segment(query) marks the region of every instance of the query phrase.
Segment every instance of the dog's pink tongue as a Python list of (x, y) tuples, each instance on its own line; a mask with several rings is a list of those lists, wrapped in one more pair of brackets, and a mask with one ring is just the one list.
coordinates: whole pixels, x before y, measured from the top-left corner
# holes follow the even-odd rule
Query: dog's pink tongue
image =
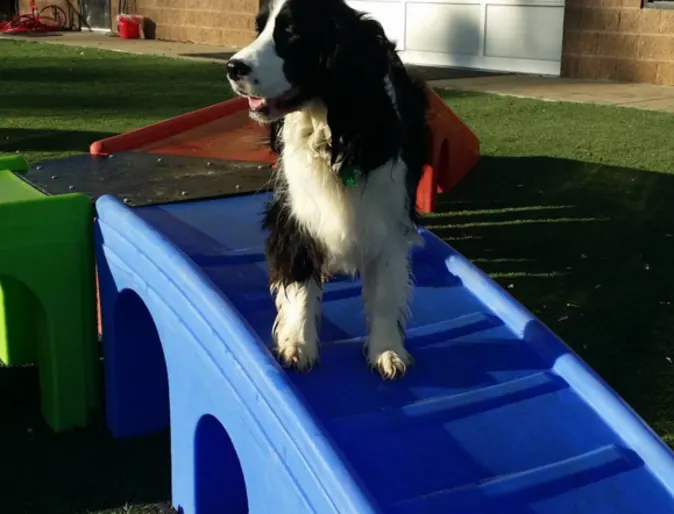
[(265, 100), (264, 98), (256, 97), (248, 97), (249, 108), (254, 109), (254, 110), (262, 108), (265, 104)]

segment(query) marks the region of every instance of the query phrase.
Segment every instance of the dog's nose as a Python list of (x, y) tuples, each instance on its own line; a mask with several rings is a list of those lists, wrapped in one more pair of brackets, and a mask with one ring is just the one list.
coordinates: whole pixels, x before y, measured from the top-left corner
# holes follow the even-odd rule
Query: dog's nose
[(227, 64), (227, 74), (230, 79), (235, 81), (240, 79), (250, 74), (251, 68), (248, 64), (241, 60), (237, 59), (230, 59)]

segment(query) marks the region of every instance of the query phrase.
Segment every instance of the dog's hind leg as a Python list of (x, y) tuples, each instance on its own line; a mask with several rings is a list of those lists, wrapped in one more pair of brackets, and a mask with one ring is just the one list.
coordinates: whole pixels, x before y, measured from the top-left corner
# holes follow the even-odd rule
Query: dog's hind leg
[(410, 290), (409, 269), (406, 248), (402, 245), (385, 250), (376, 258), (368, 264), (362, 272), (363, 280), (363, 293), (369, 333), (365, 348), (368, 364), (377, 370), (384, 379), (393, 379), (405, 374), (413, 359), (404, 347), (405, 337), (405, 322), (408, 308), (407, 303)]

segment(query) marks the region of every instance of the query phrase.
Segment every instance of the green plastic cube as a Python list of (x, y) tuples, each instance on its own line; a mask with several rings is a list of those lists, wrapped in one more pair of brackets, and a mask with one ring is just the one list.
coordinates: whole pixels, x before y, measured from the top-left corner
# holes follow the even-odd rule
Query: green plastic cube
[(18, 173), (22, 173), (27, 171), (28, 167), (27, 162), (21, 157), (17, 155), (7, 155), (3, 156), (0, 156), (0, 170), (5, 170), (12, 171)]
[[(47, 422), (56, 432), (89, 425), (99, 404), (99, 370), (96, 323), (96, 302), (93, 242), (93, 206), (88, 196), (81, 194), (47, 196), (35, 189), (11, 171), (0, 171), (0, 360), (9, 365), (36, 362), (39, 370), (42, 412)], [(0, 158), (0, 166), (22, 171), (21, 163)]]

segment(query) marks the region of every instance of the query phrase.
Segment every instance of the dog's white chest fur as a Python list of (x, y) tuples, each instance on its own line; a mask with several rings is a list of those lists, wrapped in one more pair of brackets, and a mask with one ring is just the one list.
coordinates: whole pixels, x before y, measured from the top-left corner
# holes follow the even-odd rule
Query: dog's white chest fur
[(356, 186), (345, 186), (330, 164), (330, 134), (324, 107), (315, 107), (286, 115), (283, 131), (283, 171), (287, 184), (292, 214), (308, 232), (324, 246), (327, 271), (352, 273), (361, 268), (385, 249), (387, 244), (404, 241), (410, 244), (414, 242), (416, 233), (409, 219), (405, 184), (406, 166), (401, 159), (390, 161), (360, 179)]

